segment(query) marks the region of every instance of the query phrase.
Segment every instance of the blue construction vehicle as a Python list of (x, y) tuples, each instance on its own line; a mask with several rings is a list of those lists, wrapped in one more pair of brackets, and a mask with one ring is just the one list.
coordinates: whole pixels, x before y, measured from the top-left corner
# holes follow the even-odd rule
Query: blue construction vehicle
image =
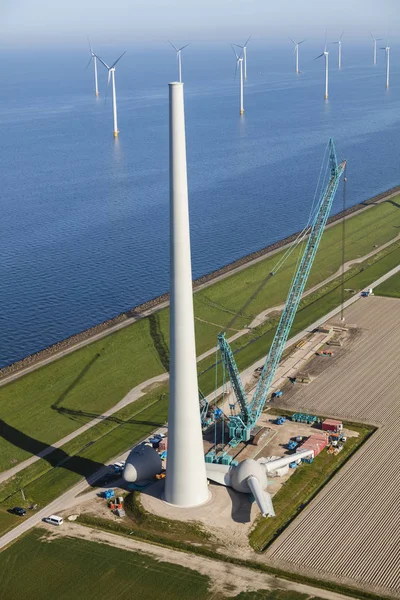
[(290, 450), (291, 451), (296, 449), (298, 445), (298, 443), (296, 441), (290, 440), (287, 445), (288, 450)]

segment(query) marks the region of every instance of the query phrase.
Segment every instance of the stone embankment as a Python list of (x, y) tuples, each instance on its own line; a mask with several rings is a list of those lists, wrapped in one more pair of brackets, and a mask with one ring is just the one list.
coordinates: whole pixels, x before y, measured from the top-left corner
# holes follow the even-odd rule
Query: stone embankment
[[(87, 340), (89, 344), (92, 338), (127, 321), (127, 325), (134, 319), (139, 319), (147, 316), (151, 312), (166, 305), (169, 301), (169, 293), (157, 297), (88, 329), (67, 338), (40, 351), (24, 358), (0, 369), (0, 381), (16, 373), (61, 353)], [(221, 268), (194, 280), (193, 285), (194, 290), (212, 283), (216, 279), (229, 273), (277, 250), (292, 243), (297, 238), (299, 231), (281, 240), (243, 257)], [(341, 219), (375, 204), (385, 201), (400, 193), (400, 185), (386, 191), (336, 214), (329, 218), (327, 226), (333, 224)]]

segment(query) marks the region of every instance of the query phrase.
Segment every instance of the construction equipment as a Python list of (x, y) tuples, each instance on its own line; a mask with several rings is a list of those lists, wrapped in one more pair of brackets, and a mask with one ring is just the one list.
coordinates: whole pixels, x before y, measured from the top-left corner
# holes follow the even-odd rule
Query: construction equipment
[(114, 498), (114, 490), (110, 489), (109, 489), (107, 490), (106, 490), (101, 494), (103, 498), (105, 498), (107, 500)]
[(361, 296), (364, 297), (368, 297), (372, 295), (373, 295), (373, 290), (372, 288), (368, 288), (368, 289), (361, 292)]
[(346, 162), (337, 164), (334, 142), (331, 138), (328, 145), (329, 153), (330, 177), (318, 204), (312, 224), (309, 229), (308, 239), (298, 267), (293, 279), (282, 315), (257, 385), (253, 398), (249, 400), (245, 391), (233, 353), (224, 333), (218, 334), (218, 342), (222, 358), (230, 379), (232, 388), (238, 402), (239, 414), (229, 414), (229, 424), (230, 445), (236, 445), (241, 441), (250, 441), (251, 432), (264, 408), (273, 379), (287, 341), (294, 318), (307, 282), (310, 271), (328, 218), (340, 178), (344, 171)]
[(209, 403), (207, 399), (201, 391), (199, 389), (199, 397), (200, 411), (202, 428), (204, 429), (208, 427), (212, 422), (212, 419), (209, 414)]
[(290, 440), (287, 445), (288, 450), (291, 451), (295, 450), (297, 448), (298, 444), (296, 441), (292, 440)]
[(296, 422), (305, 423), (311, 425), (317, 422), (317, 416), (313, 415), (310, 415), (308, 412), (304, 413), (298, 412), (300, 413), (294, 413), (291, 418), (292, 421)]

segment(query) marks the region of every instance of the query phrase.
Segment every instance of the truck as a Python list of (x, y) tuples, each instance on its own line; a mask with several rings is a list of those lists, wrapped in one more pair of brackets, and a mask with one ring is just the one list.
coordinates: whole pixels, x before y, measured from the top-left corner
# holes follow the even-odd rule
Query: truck
[(368, 297), (372, 295), (373, 295), (373, 289), (371, 288), (369, 288), (361, 292), (361, 297)]

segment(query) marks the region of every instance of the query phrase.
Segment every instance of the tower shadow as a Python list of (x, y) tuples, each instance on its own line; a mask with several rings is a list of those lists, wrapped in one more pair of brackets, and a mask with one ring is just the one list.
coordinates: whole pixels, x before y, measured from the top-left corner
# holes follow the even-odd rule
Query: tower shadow
[[(55, 448), (28, 435), (7, 424), (4, 420), (0, 420), (0, 434), (3, 439), (17, 447), (31, 454), (41, 457), (53, 467), (60, 467), (77, 474), (87, 479), (96, 472), (105, 467), (103, 463), (79, 456), (72, 456), (67, 453), (61, 448)], [(80, 450), (90, 445), (90, 442)]]
[(160, 326), (160, 320), (159, 313), (153, 313), (148, 317), (150, 334), (154, 344), (155, 349), (159, 357), (160, 361), (166, 372), (169, 372), (170, 362), (170, 352), (163, 333)]
[(57, 399), (51, 406), (51, 409), (58, 410), (59, 406), (65, 399), (69, 394), (78, 384), (85, 376), (91, 368), (101, 355), (100, 353), (97, 353), (84, 367), (72, 382), (66, 389)]

